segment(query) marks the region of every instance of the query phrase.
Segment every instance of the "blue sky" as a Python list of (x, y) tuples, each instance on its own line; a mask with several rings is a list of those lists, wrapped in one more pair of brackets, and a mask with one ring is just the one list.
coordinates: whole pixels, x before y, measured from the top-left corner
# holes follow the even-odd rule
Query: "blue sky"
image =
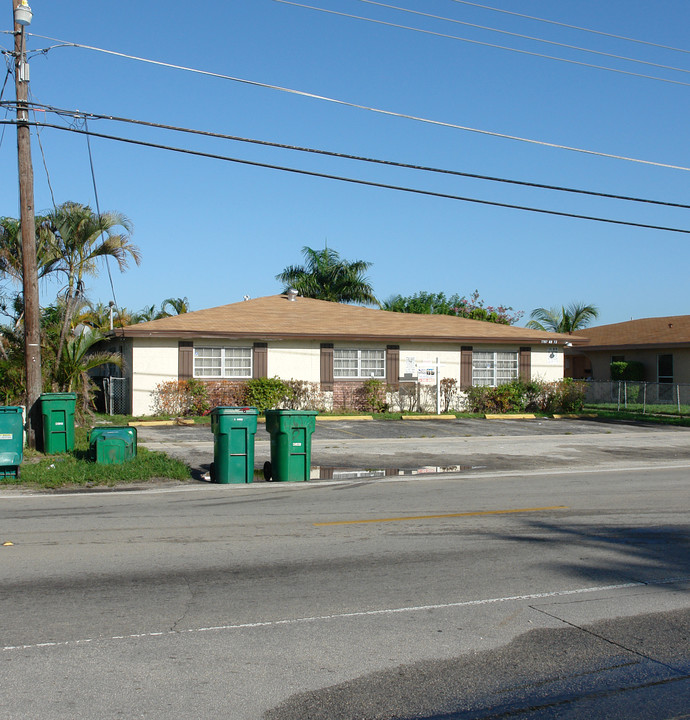
[[(369, 276), (379, 299), (426, 290), (470, 295), (476, 288), (487, 304), (504, 304), (525, 312), (581, 300), (600, 307), (599, 324), (659, 315), (688, 314), (687, 281), (690, 253), (689, 235), (538, 214), (370, 187), (184, 155), (93, 138), (92, 151), (101, 210), (121, 211), (131, 219), (144, 262), (122, 274), (112, 269), (117, 304), (134, 311), (171, 297), (187, 296), (194, 310), (280, 292), (275, 275), (288, 265), (302, 262), (301, 248), (330, 246), (347, 258), (373, 262)], [(451, 0), (390, 0), (390, 5), (676, 68), (661, 68), (482, 30), (357, 0), (305, 0), (305, 4), (430, 31), (433, 35), (266, 0), (116, 2), (29, 0), (34, 14), (31, 33), (438, 121), (610, 154), (689, 168), (690, 54), (531, 20)], [(411, 120), (73, 47), (57, 47), (31, 59), (31, 90), (34, 101), (65, 109), (113, 115), (393, 161), (687, 204), (689, 172), (574, 152)], [(361, 163), (91, 119), (89, 130), (261, 162), (462, 196), (648, 224), (690, 229), (689, 210), (568, 194)], [(682, 49), (687, 46), (690, 6), (685, 0), (561, 0), (486, 0), (489, 6)], [(85, 137), (45, 128), (41, 140), (55, 200), (95, 204)], [(2, 172), (0, 215), (18, 215), (14, 128), (7, 128), (0, 149)], [(676, 81), (671, 83), (459, 41), (445, 34)], [(33, 135), (36, 209), (49, 209), (51, 200), (44, 163)], [(87, 285), (89, 298), (106, 302), (113, 298), (105, 269)], [(27, 41), (30, 52), (56, 44), (34, 36)], [(42, 286), (42, 303), (51, 302), (58, 285)], [(9, 3), (0, 30), (11, 30)], [(3, 34), (0, 44), (9, 49), (12, 36)], [(15, 97), (11, 81), (3, 99)], [(49, 114), (46, 121), (70, 124)]]

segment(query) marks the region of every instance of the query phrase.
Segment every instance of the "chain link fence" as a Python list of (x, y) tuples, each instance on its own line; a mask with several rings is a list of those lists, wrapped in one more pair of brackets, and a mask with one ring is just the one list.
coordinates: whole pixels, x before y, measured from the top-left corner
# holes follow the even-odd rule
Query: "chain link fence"
[(112, 377), (103, 377), (103, 388), (106, 413), (112, 415), (125, 415), (129, 413), (129, 403), (128, 382), (128, 378)]
[(669, 414), (681, 416), (690, 416), (690, 384), (638, 382), (626, 381), (586, 381), (585, 406), (593, 409), (638, 412), (646, 414)]

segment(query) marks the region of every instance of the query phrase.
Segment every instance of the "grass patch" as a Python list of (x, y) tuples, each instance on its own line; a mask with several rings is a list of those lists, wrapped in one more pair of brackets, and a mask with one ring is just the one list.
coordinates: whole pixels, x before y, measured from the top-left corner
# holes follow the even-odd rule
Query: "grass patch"
[(690, 427), (690, 417), (681, 417), (677, 415), (661, 414), (656, 414), (628, 411), (621, 410), (621, 411), (601, 409), (601, 406), (586, 406), (585, 412), (596, 414), (597, 418), (608, 420), (612, 420), (647, 423), (663, 425), (668, 425), (686, 427)]
[(144, 448), (138, 448), (136, 457), (129, 461), (119, 465), (100, 465), (88, 460), (88, 431), (84, 428), (75, 428), (75, 448), (72, 452), (47, 456), (32, 450), (25, 449), (20, 478), (10, 477), (0, 478), (0, 485), (20, 485), (48, 489), (75, 487), (114, 486), (118, 484), (149, 481), (154, 479), (189, 480), (191, 476), (189, 466), (162, 453), (149, 451)]

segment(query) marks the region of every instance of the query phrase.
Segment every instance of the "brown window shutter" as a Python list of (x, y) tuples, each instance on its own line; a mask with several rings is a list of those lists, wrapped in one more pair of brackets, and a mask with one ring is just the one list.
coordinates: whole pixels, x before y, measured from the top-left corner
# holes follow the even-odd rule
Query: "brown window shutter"
[(333, 369), (334, 347), (332, 343), (322, 343), (320, 347), (321, 352), (320, 357), (320, 371), (321, 389), (324, 391), (332, 391), (333, 389), (334, 380)]
[(399, 380), (400, 364), (400, 352), (399, 345), (388, 345), (386, 349), (386, 383), (397, 388)]
[(531, 379), (531, 347), (520, 347), (519, 352), (519, 379), (525, 382), (529, 382)]
[(268, 373), (267, 360), (267, 343), (263, 343), (255, 342), (253, 346), (253, 378), (266, 378)]
[(185, 380), (193, 378), (193, 342), (189, 341), (178, 341), (178, 380)]
[(463, 388), (472, 386), (472, 370), (473, 348), (472, 346), (463, 346), (461, 349), (460, 376), (460, 387)]

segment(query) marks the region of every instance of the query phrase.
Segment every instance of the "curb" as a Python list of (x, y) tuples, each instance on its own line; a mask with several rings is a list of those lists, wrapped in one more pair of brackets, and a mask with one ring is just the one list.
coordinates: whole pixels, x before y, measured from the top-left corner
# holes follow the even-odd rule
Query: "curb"
[(552, 417), (555, 419), (571, 419), (592, 418), (596, 418), (599, 416), (596, 414), (554, 414)]
[(506, 419), (536, 419), (536, 415), (529, 413), (522, 414), (484, 414), (485, 419), (489, 420)]
[(351, 416), (326, 416), (316, 415), (316, 422), (343, 421), (369, 421), (374, 420), (372, 416), (363, 415)]
[(443, 414), (437, 415), (402, 415), (401, 420), (429, 420), (431, 419), (436, 420), (455, 420), (457, 419), (455, 415)]

